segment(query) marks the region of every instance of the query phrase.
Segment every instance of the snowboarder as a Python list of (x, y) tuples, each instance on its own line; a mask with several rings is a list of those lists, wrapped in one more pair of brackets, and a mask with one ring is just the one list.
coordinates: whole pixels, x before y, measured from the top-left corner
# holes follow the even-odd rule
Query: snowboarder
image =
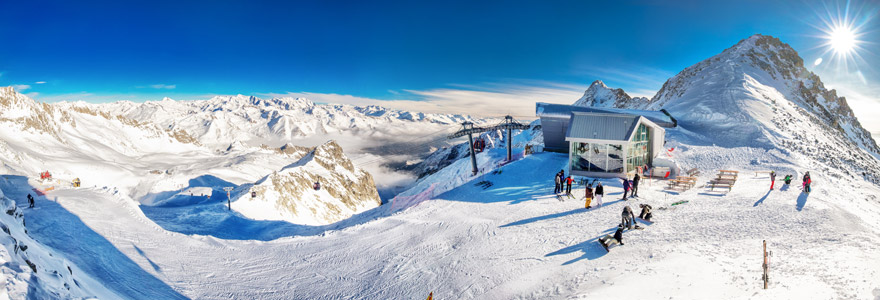
[(774, 190), (774, 187), (776, 175), (775, 171), (771, 171), (770, 174), (771, 183), (770, 190)]
[(809, 172), (806, 172), (803, 178), (803, 188), (804, 192), (809, 193), (811, 190), (811, 186), (810, 188), (811, 182), (811, 178)]
[(652, 208), (650, 205), (646, 204), (641, 204), (639, 205), (642, 209), (639, 218), (646, 221), (651, 222), (652, 222)]
[(622, 214), (622, 223), (626, 229), (633, 229), (635, 224), (634, 223), (635, 216), (630, 206), (628, 206), (628, 205), (624, 207)]
[(617, 244), (624, 245), (622, 238), (624, 228), (621, 223), (616, 231), (613, 236), (609, 235), (606, 235), (598, 239), (599, 243), (604, 247), (606, 251), (610, 251), (609, 248), (613, 245)]
[(784, 178), (784, 182), (787, 186), (788, 185), (791, 183), (792, 179), (792, 175), (786, 175)]
[(317, 191), (320, 190), (320, 184), (317, 180), (314, 184), (313, 188)]
[(29, 195), (28, 193), (27, 198), (29, 204), (29, 208), (34, 208), (35, 204), (35, 202), (33, 197), (30, 193)]
[(590, 185), (588, 184), (585, 189), (585, 207), (586, 209), (590, 209), (591, 207), (591, 203), (593, 196), (593, 192), (592, 185)]
[(594, 198), (595, 198), (597, 202), (597, 206), (600, 207), (604, 204), (602, 202), (602, 198), (604, 195), (604, 188), (600, 181), (595, 189)]
[(640, 176), (637, 174), (635, 174), (633, 179), (631, 187), (632, 187), (631, 197), (638, 197), (637, 193), (638, 191), (638, 185), (640, 180)]
[(558, 172), (555, 176), (554, 181), (555, 179), (555, 185), (554, 194), (558, 194), (561, 190), (561, 186), (562, 182), (559, 174)]
[(621, 200), (626, 200), (627, 193), (629, 192), (630, 187), (630, 183), (626, 178), (622, 178), (623, 182), (623, 187), (624, 191), (623, 196)]
[(571, 195), (571, 189), (573, 180), (570, 175), (565, 179), (566, 187), (566, 193), (567, 195)]

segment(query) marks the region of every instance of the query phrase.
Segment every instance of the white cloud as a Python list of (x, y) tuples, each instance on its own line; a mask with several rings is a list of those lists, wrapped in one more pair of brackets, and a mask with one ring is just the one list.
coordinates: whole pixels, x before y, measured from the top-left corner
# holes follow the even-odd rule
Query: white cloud
[(16, 91), (21, 92), (31, 88), (31, 86), (26, 84), (14, 84), (16, 85), (12, 85), (12, 86)]
[(272, 93), (259, 94), (270, 97), (298, 97), (310, 99), (314, 102), (357, 105), (376, 105), (396, 109), (416, 111), (430, 113), (441, 113), (464, 114), (479, 116), (501, 116), (509, 114), (520, 118), (535, 118), (535, 102), (564, 103), (572, 103), (580, 97), (587, 86), (582, 86), (532, 81), (527, 84), (486, 84), (481, 86), (467, 85), (454, 85), (455, 88), (443, 88), (424, 90), (403, 90), (412, 95), (414, 99), (398, 100), (384, 100), (348, 95), (304, 92)]
[(44, 84), (47, 82), (45, 81), (39, 81), (35, 82), (35, 84)]
[(151, 84), (153, 85), (143, 86), (136, 86), (136, 88), (141, 89), (145, 88), (160, 89), (175, 89), (176, 87), (176, 85), (160, 84)]

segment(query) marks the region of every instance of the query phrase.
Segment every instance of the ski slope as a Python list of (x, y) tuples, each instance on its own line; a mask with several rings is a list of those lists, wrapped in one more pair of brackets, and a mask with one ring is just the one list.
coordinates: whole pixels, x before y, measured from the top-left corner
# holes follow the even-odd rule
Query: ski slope
[[(36, 208), (25, 211), (32, 237), (58, 250), (118, 294), (130, 299), (185, 298), (212, 299), (244, 298), (281, 299), (415, 299), (433, 291), (437, 299), (614, 299), (623, 294), (636, 298), (722, 299), (870, 298), (879, 291), (880, 244), (875, 217), (880, 211), (875, 200), (865, 201), (878, 193), (877, 187), (837, 182), (814, 173), (815, 191), (807, 196), (794, 187), (768, 192), (768, 178), (756, 178), (745, 172), (730, 193), (710, 193), (699, 187), (681, 194), (662, 192), (660, 182), (644, 181), (638, 199), (620, 202), (620, 183), (606, 180), (606, 206), (587, 211), (580, 200), (566, 199), (563, 203), (551, 194), (552, 174), (565, 166), (566, 155), (540, 152), (504, 166), (500, 174), (483, 176), (495, 184), (486, 190), (469, 182), (412, 208), (389, 215), (385, 205), (332, 226), (290, 228), (284, 236), (266, 240), (223, 238), (219, 231), (249, 230), (247, 226), (273, 227), (278, 224), (242, 219), (242, 227), (203, 228), (202, 234), (186, 234), (164, 229), (144, 214), (133, 199), (107, 188), (64, 188), (37, 199)], [(625, 233), (625, 245), (606, 254), (595, 239), (614, 230), (624, 204), (636, 207), (639, 202), (654, 205), (657, 222), (644, 229)], [(761, 290), (761, 241), (767, 239), (774, 254), (771, 266), (771, 289)], [(23, 198), (29, 183), (12, 181), (1, 188), (9, 198)], [(222, 210), (207, 214), (191, 213), (183, 226), (200, 226), (196, 218), (214, 219)], [(748, 149), (728, 150), (729, 164), (749, 158)], [(716, 149), (689, 148), (680, 158), (685, 161)], [(659, 209), (682, 199), (691, 202), (664, 210)], [(193, 204), (209, 210), (226, 203)]]

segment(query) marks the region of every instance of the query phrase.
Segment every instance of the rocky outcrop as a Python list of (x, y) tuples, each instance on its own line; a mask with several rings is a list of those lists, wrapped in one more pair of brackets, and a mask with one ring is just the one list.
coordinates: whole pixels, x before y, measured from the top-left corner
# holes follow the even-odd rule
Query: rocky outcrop
[[(237, 202), (235, 208), (250, 218), (261, 219), (283, 220), (299, 224), (320, 225), (333, 223), (347, 218), (352, 215), (382, 205), (372, 176), (352, 163), (345, 155), (341, 147), (333, 140), (312, 149), (298, 161), (268, 176), (250, 188), (257, 196), (252, 198), (249, 194)], [(297, 147), (286, 147), (278, 152), (297, 155), (301, 149)], [(315, 190), (314, 183), (320, 183), (320, 188)]]
[(579, 106), (614, 108), (640, 108), (649, 104), (650, 99), (643, 97), (631, 97), (622, 89), (618, 88), (614, 89), (608, 87), (600, 80), (596, 80), (589, 87), (581, 98), (573, 104)]

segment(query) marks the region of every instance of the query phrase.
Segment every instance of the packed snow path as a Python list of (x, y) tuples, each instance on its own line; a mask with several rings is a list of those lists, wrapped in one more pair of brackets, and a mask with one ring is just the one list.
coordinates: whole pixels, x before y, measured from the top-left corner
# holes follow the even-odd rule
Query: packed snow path
[[(562, 202), (552, 195), (552, 174), (564, 167), (567, 156), (542, 152), (505, 166), (501, 174), (484, 176), (495, 184), (487, 190), (469, 183), (398, 214), (376, 218), (384, 207), (354, 217), (349, 226), (336, 230), (317, 231), (308, 236), (284, 237), (268, 241), (219, 239), (212, 236), (188, 235), (165, 230), (144, 215), (134, 201), (111, 190), (88, 188), (59, 190), (37, 199), (37, 208), (25, 211), (32, 236), (60, 251), (116, 292), (135, 299), (169, 299), (185, 297), (204, 299), (419, 299), (433, 291), (437, 299), (612, 299), (625, 295), (636, 298), (765, 298), (870, 298), (880, 290), (880, 238), (876, 229), (868, 227), (848, 206), (876, 208), (876, 203), (846, 204), (857, 200), (829, 198), (825, 186), (818, 185), (807, 198), (796, 187), (768, 192), (768, 178), (754, 178), (744, 172), (731, 193), (709, 193), (698, 187), (678, 195), (663, 192), (661, 182), (643, 181), (639, 198), (620, 202), (620, 183), (606, 180), (606, 207), (585, 211), (583, 201), (568, 199)], [(625, 245), (606, 253), (595, 240), (616, 228), (624, 204), (637, 209), (640, 202), (654, 205), (657, 223), (624, 234)], [(767, 239), (774, 254), (771, 264), (771, 289), (761, 289), (761, 241)], [(27, 184), (22, 180), (7, 196), (23, 198)], [(691, 202), (672, 207), (668, 204), (682, 199)]]

